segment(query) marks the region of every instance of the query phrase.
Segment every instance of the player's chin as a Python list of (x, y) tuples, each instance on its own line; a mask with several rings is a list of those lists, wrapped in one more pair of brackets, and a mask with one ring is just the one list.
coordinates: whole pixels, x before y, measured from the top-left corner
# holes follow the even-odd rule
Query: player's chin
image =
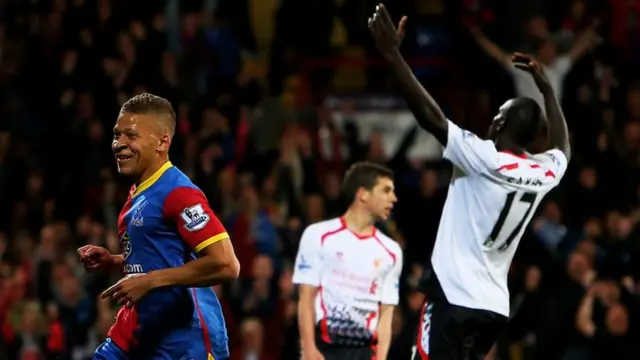
[(384, 221), (388, 220), (391, 214), (391, 209), (384, 209), (377, 214), (377, 216), (380, 220)]
[(135, 167), (132, 165), (118, 163), (117, 166), (119, 175), (120, 174), (126, 176), (130, 176), (134, 174), (135, 172)]

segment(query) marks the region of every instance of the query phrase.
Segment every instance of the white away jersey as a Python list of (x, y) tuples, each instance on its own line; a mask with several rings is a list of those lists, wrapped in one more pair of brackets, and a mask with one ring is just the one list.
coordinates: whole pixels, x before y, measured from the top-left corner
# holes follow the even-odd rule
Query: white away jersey
[(293, 278), (294, 284), (304, 284), (318, 287), (315, 303), (316, 324), (319, 324), (320, 334), (325, 342), (346, 345), (367, 345), (373, 338), (377, 327), (380, 304), (398, 305), (399, 299), (398, 289), (400, 275), (402, 268), (402, 251), (397, 243), (375, 229), (373, 235), (364, 237), (349, 230), (341, 217), (309, 225), (303, 233), (295, 263)]
[(544, 195), (557, 185), (567, 169), (567, 159), (561, 151), (554, 149), (537, 155), (521, 156), (498, 151), (492, 141), (482, 139), (449, 121), (447, 145), (443, 152), (444, 157), (453, 163), (454, 169), (439, 227), (431, 262), (433, 269), (447, 300), (454, 305), (492, 311), (509, 317), (509, 294), (507, 286), (507, 274), (516, 249), (524, 231)]

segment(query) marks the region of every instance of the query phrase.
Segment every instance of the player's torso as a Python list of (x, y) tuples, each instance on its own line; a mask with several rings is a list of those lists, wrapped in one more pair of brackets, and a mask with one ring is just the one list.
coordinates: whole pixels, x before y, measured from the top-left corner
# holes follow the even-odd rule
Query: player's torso
[(365, 239), (360, 239), (346, 229), (337, 239), (328, 238), (322, 246), (322, 262), (321, 285), (325, 291), (333, 293), (346, 303), (356, 307), (372, 310), (376, 310), (381, 295), (379, 282), (391, 269), (394, 263), (394, 257), (379, 242), (372, 237)]
[[(132, 359), (160, 358), (187, 359), (206, 358), (206, 351), (223, 358), (228, 357), (227, 336), (220, 305), (212, 288), (189, 288), (173, 286), (151, 290), (132, 308), (121, 308), (109, 335), (122, 348), (129, 352)], [(197, 190), (188, 178), (168, 162), (151, 177), (153, 181), (141, 183), (137, 193), (133, 189), (118, 218), (118, 234), (120, 238), (126, 273), (147, 273), (152, 271), (182, 266), (196, 256), (179, 233), (174, 213), (167, 209), (167, 201), (173, 201), (171, 197), (177, 189), (192, 188)], [(192, 213), (190, 219), (184, 226), (198, 226), (198, 213)]]
[(345, 229), (324, 238), (321, 250), (322, 268), (320, 274), (320, 286), (318, 296), (316, 300), (316, 314), (318, 321), (327, 320), (327, 330), (334, 340), (347, 342), (355, 341), (359, 338), (367, 342), (371, 337), (377, 324), (383, 285), (382, 281), (393, 266), (396, 260), (394, 255), (378, 236), (361, 237)]
[(191, 252), (176, 235), (176, 231), (172, 228), (172, 224), (164, 219), (162, 209), (166, 191), (160, 187), (149, 189), (138, 195), (129, 198), (125, 204), (118, 219), (118, 234), (120, 238), (122, 252), (125, 262), (124, 270), (126, 274), (139, 273), (145, 273), (150, 271), (183, 265), (188, 258)]
[(489, 173), (468, 176), (455, 169), (449, 188), (448, 195), (444, 208), (431, 262), (443, 287), (450, 286), (444, 291), (448, 298), (468, 299), (469, 303), (457, 304), (471, 307), (476, 300), (483, 304), (492, 303), (489, 310), (501, 313), (508, 312), (508, 299), (507, 276), (510, 265), (522, 235), (542, 198), (557, 183), (554, 174), (533, 160), (520, 158), (512, 155), (500, 154), (499, 168)]
[[(177, 234), (174, 223), (163, 217), (163, 206), (167, 195), (174, 187), (177, 175), (170, 168), (154, 184), (139, 194), (133, 193), (125, 203), (118, 219), (118, 234), (121, 240), (121, 250), (125, 262), (124, 269), (126, 274), (145, 273), (157, 270), (182, 266), (194, 255)], [(193, 298), (190, 289), (179, 287), (167, 287), (154, 290), (141, 299), (135, 308), (138, 330), (135, 336), (144, 342), (154, 342), (147, 337), (172, 332), (176, 329), (186, 329), (198, 327)], [(206, 289), (210, 296), (215, 297), (211, 289)], [(169, 319), (166, 314), (172, 315)]]

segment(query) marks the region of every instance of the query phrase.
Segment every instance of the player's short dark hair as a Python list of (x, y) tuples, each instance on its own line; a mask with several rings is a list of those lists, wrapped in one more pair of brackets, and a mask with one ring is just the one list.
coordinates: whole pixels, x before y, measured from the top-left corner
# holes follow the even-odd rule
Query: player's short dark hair
[(162, 118), (168, 125), (172, 135), (174, 135), (176, 123), (176, 115), (172, 105), (167, 99), (148, 93), (142, 93), (131, 98), (123, 104), (120, 113), (143, 114), (153, 114)]
[(511, 138), (516, 144), (524, 147), (533, 142), (540, 132), (545, 123), (545, 119), (541, 109), (537, 102), (531, 98), (523, 97), (513, 99), (514, 103), (508, 114), (505, 129)]
[(348, 169), (343, 180), (342, 187), (342, 191), (345, 198), (350, 204), (355, 198), (356, 194), (360, 188), (371, 190), (375, 187), (379, 178), (385, 178), (394, 179), (394, 172), (387, 167), (376, 163), (365, 161), (354, 163), (349, 169)]

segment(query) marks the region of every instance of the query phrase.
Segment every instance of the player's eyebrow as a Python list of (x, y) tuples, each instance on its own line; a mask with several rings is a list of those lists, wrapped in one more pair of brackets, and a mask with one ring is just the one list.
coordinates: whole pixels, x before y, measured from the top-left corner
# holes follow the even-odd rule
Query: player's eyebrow
[(138, 133), (135, 129), (131, 128), (119, 129), (118, 127), (114, 127), (113, 132), (114, 134), (118, 134), (123, 133), (130, 135), (137, 135)]

